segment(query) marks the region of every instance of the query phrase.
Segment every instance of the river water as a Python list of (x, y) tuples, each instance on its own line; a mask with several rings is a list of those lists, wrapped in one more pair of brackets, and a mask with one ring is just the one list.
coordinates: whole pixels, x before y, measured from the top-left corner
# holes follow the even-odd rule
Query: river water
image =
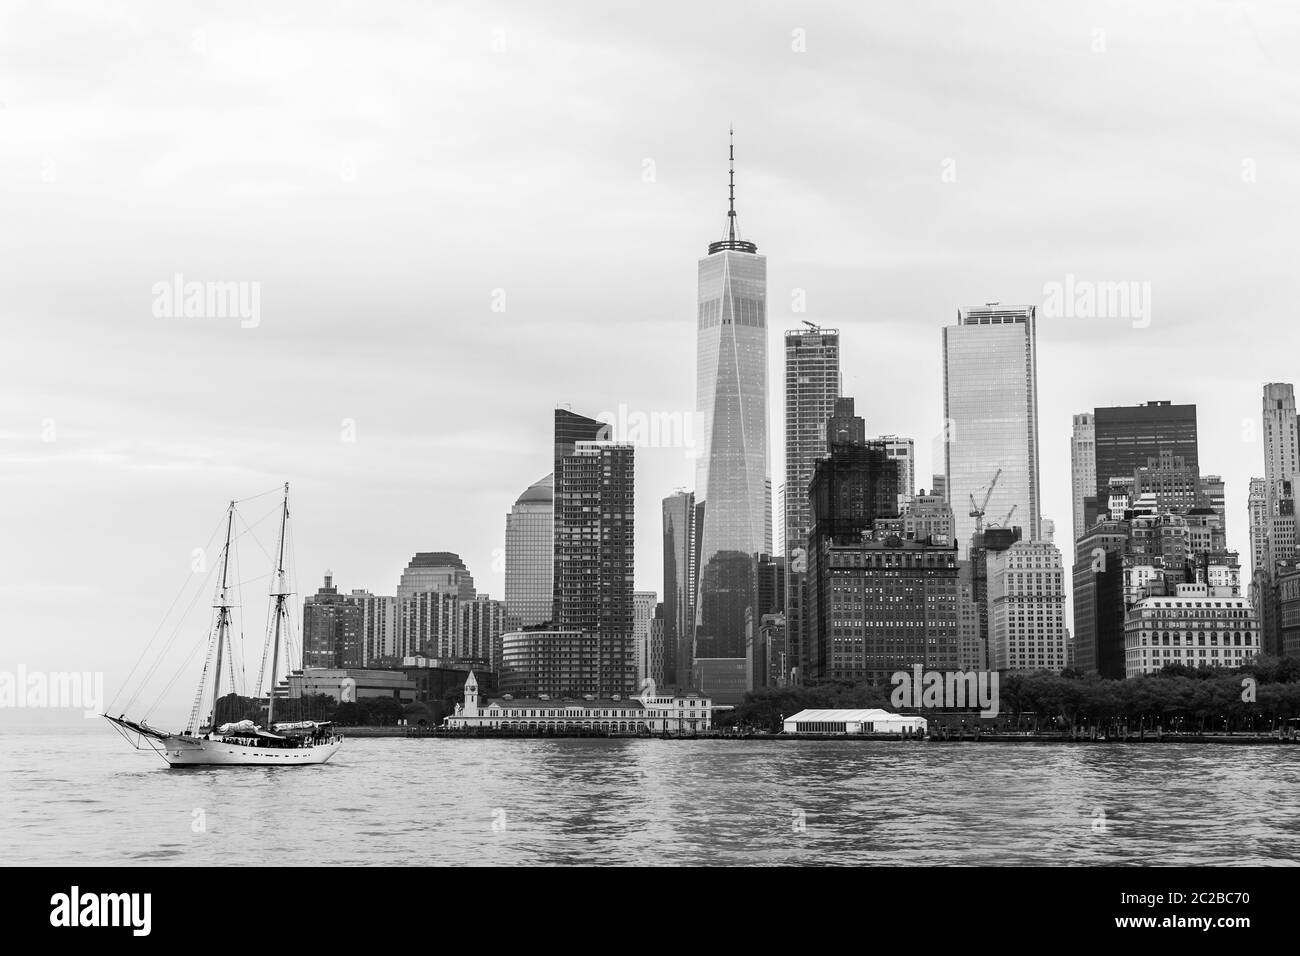
[(137, 753), (109, 728), (97, 725), (79, 732), (0, 732), (0, 836), (6, 864), (341, 864), (902, 865), (925, 864), (1296, 864), (1300, 855), (1300, 748), (1158, 744), (1063, 745), (767, 741), (349, 739), (331, 762), (321, 767), (170, 770), (152, 753)]

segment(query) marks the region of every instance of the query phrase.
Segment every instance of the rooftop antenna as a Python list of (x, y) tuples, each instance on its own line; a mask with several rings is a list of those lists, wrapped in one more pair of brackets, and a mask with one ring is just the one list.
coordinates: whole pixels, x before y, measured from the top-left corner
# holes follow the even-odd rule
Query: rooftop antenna
[(726, 250), (737, 251), (753, 254), (757, 253), (756, 243), (739, 238), (736, 223), (734, 171), (734, 124), (729, 129), (729, 191), (728, 222), (723, 238), (708, 244), (709, 255)]
[(734, 124), (729, 129), (729, 210), (728, 214), (729, 220), (728, 239), (734, 241), (736, 237), (735, 230), (735, 218), (734, 173)]

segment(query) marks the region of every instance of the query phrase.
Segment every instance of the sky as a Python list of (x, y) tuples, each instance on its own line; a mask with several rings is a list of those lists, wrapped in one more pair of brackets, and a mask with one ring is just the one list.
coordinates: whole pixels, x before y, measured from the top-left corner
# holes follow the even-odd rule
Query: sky
[[(772, 475), (781, 481), (781, 332), (806, 320), (841, 330), (844, 387), (873, 433), (916, 438), (918, 486), (928, 486), (942, 430), (941, 330), (962, 306), (1037, 303), (1042, 506), (1069, 548), (1071, 414), (1161, 398), (1198, 404), (1202, 469), (1226, 478), (1229, 540), (1248, 566), (1246, 495), (1249, 476), (1262, 473), (1261, 384), (1295, 380), (1294, 231), (1300, 219), (1300, 11), (1290, 4), (1202, 3), (660, 3), (615, 9), (591, 3), (0, 3), (0, 668), (102, 671), (111, 698), (193, 572), (227, 502), (291, 483), (298, 592), (311, 593), (327, 568), (340, 586), (389, 594), (415, 551), (459, 552), (482, 591), (501, 597), (505, 514), (521, 491), (550, 470), (550, 414), (559, 403), (585, 414), (686, 415), (695, 407), (695, 263), (725, 228), (727, 127), (735, 125), (738, 223), (767, 259)], [(689, 447), (637, 449), (637, 588), (662, 591), (659, 500), (694, 480)], [(1043, 315), (1046, 288), (1067, 279), (1150, 288), (1146, 318)], [(188, 316), (159, 299), (178, 274), (186, 281), (258, 284), (257, 314)], [(250, 629), (257, 632), (266, 586), (247, 571)], [(272, 495), (247, 504), (250, 521), (274, 507)], [(201, 641), (207, 617), (197, 614), (184, 640)]]

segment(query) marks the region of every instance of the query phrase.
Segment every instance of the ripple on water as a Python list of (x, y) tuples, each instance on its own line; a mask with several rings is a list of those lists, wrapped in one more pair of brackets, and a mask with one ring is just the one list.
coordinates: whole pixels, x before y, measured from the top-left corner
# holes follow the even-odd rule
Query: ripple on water
[[(1300, 858), (1300, 818), (1293, 812), (1300, 783), (1300, 748), (1218, 747), (1177, 744), (1114, 746), (618, 740), (349, 740), (339, 758), (321, 769), (241, 768), (174, 773), (161, 766), (123, 765), (120, 739), (83, 732), (64, 739), (49, 734), (0, 736), (0, 763), (17, 767), (0, 808), (0, 831), (19, 835), (8, 864), (56, 864), (72, 840), (86, 863), (381, 864), (485, 863), (499, 865), (684, 864), (959, 865), (1258, 863), (1293, 866)], [(76, 774), (70, 776), (66, 753), (79, 753)], [(191, 829), (201, 809), (204, 829)]]

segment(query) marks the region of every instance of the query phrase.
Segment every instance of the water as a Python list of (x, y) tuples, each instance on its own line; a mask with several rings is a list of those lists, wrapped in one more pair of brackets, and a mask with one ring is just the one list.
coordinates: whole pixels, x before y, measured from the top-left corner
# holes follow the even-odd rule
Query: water
[(780, 864), (883, 865), (941, 864), (1292, 864), (1300, 860), (1300, 747), (1161, 745), (1054, 745), (616, 740), (463, 740), (349, 739), (331, 762), (321, 767), (170, 770), (153, 754), (137, 754), (106, 726), (73, 733), (0, 733), (0, 836), (6, 864), (493, 864)]

